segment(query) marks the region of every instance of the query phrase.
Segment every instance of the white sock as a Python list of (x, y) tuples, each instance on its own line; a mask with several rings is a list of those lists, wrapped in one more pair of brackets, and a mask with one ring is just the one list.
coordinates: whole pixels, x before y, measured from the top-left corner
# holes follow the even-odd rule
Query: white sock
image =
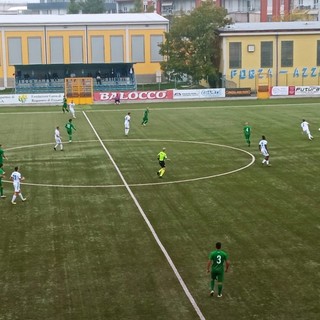
[(13, 195), (12, 200), (12, 202), (15, 202), (16, 198), (16, 195)]
[(21, 193), (19, 193), (19, 197), (22, 199), (24, 199)]

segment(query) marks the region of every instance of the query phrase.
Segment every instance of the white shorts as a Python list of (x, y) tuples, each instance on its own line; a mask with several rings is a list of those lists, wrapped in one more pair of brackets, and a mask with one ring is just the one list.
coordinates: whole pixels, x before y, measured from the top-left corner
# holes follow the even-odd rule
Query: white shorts
[(56, 144), (61, 144), (62, 143), (61, 138), (55, 138)]
[(261, 150), (262, 155), (265, 157), (269, 156), (269, 152), (268, 154), (267, 150), (263, 149), (265, 150)]
[(14, 181), (13, 184), (14, 188), (14, 192), (19, 193), (20, 191), (20, 181)]

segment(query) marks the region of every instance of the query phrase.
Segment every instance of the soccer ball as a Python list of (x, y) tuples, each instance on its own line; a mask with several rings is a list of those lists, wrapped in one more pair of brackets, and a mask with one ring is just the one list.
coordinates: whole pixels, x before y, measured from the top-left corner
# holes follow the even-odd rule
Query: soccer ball
[(320, 131), (320, 127), (318, 130)]

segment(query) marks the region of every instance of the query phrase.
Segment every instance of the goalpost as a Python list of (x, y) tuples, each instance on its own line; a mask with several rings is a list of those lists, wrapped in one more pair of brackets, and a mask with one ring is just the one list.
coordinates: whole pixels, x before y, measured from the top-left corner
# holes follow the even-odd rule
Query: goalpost
[(261, 73), (256, 76), (256, 84), (257, 98), (260, 99), (266, 99), (270, 98), (271, 77), (271, 75), (267, 73)]
[(74, 103), (79, 105), (86, 104), (92, 104), (93, 102), (93, 78), (89, 77), (85, 77), (79, 78), (74, 77), (72, 78), (65, 78), (65, 97), (67, 98), (68, 104), (73, 99)]

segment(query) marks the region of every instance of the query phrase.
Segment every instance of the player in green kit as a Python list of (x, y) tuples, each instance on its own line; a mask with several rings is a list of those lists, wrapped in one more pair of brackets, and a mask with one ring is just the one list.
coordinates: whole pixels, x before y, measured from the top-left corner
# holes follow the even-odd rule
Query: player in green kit
[(249, 147), (250, 147), (251, 141), (250, 143), (251, 127), (248, 122), (246, 122), (243, 128), (243, 132), (244, 132), (245, 139)]
[(73, 142), (72, 141), (72, 136), (73, 130), (77, 130), (76, 129), (72, 123), (72, 119), (69, 119), (69, 121), (65, 126), (66, 129), (69, 137), (69, 143)]
[(145, 112), (144, 110), (144, 113), (141, 125), (146, 126), (146, 125), (148, 122), (149, 108), (146, 108)]
[(69, 112), (68, 108), (67, 99), (64, 95), (63, 100), (63, 104), (62, 109), (63, 113), (68, 112)]
[(3, 192), (2, 178), (5, 178), (5, 173), (3, 169), (3, 165), (4, 164), (0, 163), (0, 194), (1, 198), (6, 198), (6, 197)]
[(6, 158), (3, 148), (2, 150), (2, 146), (0, 143), (0, 164), (3, 164), (3, 159), (7, 159), (7, 156)]
[[(222, 246), (220, 242), (216, 242), (216, 250), (211, 252), (209, 255), (209, 259), (207, 265), (207, 273), (211, 273), (210, 292), (210, 296), (214, 296), (214, 292), (215, 280), (218, 280), (218, 298), (222, 297), (222, 293), (224, 277), (224, 272), (228, 271), (230, 265), (230, 261), (228, 259), (228, 254), (222, 250), (221, 251), (221, 246)], [(225, 270), (224, 267), (224, 263), (226, 263)]]

